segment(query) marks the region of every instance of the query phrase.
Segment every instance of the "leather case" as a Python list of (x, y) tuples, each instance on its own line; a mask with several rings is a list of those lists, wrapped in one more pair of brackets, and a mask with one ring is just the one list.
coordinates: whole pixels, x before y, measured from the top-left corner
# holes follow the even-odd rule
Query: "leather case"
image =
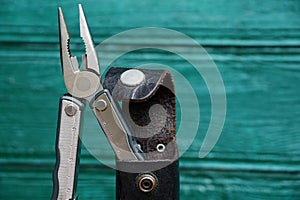
[[(112, 67), (106, 74), (104, 81), (104, 87), (110, 91), (114, 100), (120, 104), (122, 114), (126, 122), (130, 127), (133, 135), (144, 153), (145, 161), (127, 161), (117, 160), (117, 166), (116, 183), (117, 181), (116, 195), (117, 199), (126, 200), (142, 199), (146, 200), (150, 199), (155, 200), (162, 199), (166, 200), (171, 199), (179, 199), (179, 187), (178, 156), (178, 150), (176, 142), (176, 100), (173, 79), (172, 75), (167, 70), (159, 70), (139, 69), (144, 75), (144, 79), (139, 85), (131, 86), (124, 84), (120, 78), (122, 74), (131, 68), (124, 68)], [(154, 187), (148, 191), (143, 190), (143, 185), (140, 185), (142, 178), (149, 176), (154, 178)], [(121, 169), (129, 169), (134, 169), (134, 174)], [(146, 184), (151, 184), (151, 177)]]

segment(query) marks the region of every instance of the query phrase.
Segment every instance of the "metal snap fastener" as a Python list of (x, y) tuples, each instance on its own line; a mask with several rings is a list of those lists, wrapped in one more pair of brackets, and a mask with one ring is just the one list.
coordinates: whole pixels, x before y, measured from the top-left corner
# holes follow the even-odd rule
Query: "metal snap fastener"
[(120, 79), (121, 83), (127, 86), (135, 86), (139, 85), (145, 80), (145, 76), (143, 72), (139, 70), (135, 69), (131, 69), (126, 71), (121, 74)]
[(151, 174), (143, 174), (139, 176), (137, 180), (137, 184), (139, 189), (143, 192), (148, 193), (146, 192), (151, 192), (156, 186), (157, 185), (157, 181), (155, 177)]

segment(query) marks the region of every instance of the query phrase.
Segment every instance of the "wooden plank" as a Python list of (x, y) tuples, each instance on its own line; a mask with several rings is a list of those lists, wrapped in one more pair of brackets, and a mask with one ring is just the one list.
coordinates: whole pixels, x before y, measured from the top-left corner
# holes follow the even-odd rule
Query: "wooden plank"
[[(171, 28), (186, 34), (204, 46), (216, 63), (222, 75), (226, 89), (228, 110), (224, 129), (220, 139), (213, 151), (204, 159), (198, 159), (198, 151), (210, 121), (210, 103), (208, 91), (201, 77), (196, 76), (190, 65), (180, 57), (167, 52), (152, 50), (145, 50), (132, 52), (113, 63), (120, 66), (137, 66), (144, 63), (157, 62), (171, 66), (182, 72), (197, 89), (201, 110), (201, 125), (194, 143), (181, 159), (181, 199), (299, 199), (300, 175), (300, 141), (299, 128), (300, 110), (297, 105), (300, 100), (298, 86), (300, 82), (299, 66), (300, 32), (299, 3), (295, 1), (233, 1), (229, 3), (223, 0), (215, 1), (180, 1), (166, 2), (162, 1), (136, 2), (111, 0), (96, 4), (92, 1), (87, 1), (83, 4), (96, 44), (123, 30), (137, 27), (154, 26)], [(78, 37), (71, 42), (77, 56), (83, 48), (79, 36), (76, 4), (69, 2), (34, 2), (24, 1), (20, 3), (3, 2), (0, 8), (0, 72), (0, 108), (1, 112), (0, 119), (1, 134), (0, 147), (0, 199), (46, 199), (50, 196), (52, 187), (51, 172), (55, 161), (54, 148), (58, 103), (58, 99), (65, 91), (60, 68), (57, 22), (57, 6), (63, 6), (72, 37)], [(87, 150), (83, 148), (81, 171), (79, 178), (79, 191), (81, 199), (114, 199), (114, 171), (104, 167), (90, 155)], [(141, 34), (134, 38), (126, 38), (113, 46), (103, 59), (107, 59), (120, 52), (128, 44), (135, 43), (142, 46), (151, 42), (161, 44), (167, 36), (158, 34), (156, 38)], [(174, 39), (172, 45), (181, 51), (189, 51), (196, 61), (203, 58), (190, 50), (194, 46), (186, 46), (184, 41)], [(189, 112), (193, 112), (193, 108), (187, 108)]]

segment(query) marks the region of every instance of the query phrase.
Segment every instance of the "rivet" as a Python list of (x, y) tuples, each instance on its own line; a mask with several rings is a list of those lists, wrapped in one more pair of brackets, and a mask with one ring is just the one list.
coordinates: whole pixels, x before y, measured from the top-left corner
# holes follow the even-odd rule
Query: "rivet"
[(165, 145), (163, 144), (158, 144), (156, 147), (157, 151), (161, 153), (164, 152), (165, 148)]
[(101, 99), (97, 101), (96, 101), (95, 105), (96, 109), (100, 111), (104, 111), (107, 107), (107, 102), (105, 100)]
[(139, 144), (137, 144), (137, 148), (140, 149), (141, 149), (141, 145)]
[(67, 105), (65, 108), (65, 113), (69, 116), (74, 116), (75, 115), (77, 111), (76, 107), (70, 104), (71, 105)]

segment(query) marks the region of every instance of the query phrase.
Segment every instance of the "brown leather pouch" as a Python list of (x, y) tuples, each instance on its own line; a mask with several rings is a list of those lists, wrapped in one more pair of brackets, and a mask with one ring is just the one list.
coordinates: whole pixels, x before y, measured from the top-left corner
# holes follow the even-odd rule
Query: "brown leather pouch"
[[(126, 71), (130, 68), (120, 68), (112, 67), (106, 74), (104, 81), (104, 87), (109, 90), (112, 95), (113, 99), (121, 105), (121, 112), (127, 124), (132, 129), (132, 134), (143, 151), (145, 159), (144, 161), (127, 161), (117, 160), (117, 166), (118, 168), (116, 177), (117, 185), (117, 199), (126, 200), (142, 199), (146, 200), (150, 199), (154, 200), (163, 199), (179, 199), (179, 184), (178, 161), (178, 150), (176, 142), (176, 101), (174, 85), (172, 76), (167, 70), (157, 70), (139, 69), (144, 75), (143, 81), (139, 84), (134, 86), (124, 84), (120, 77)], [(126, 172), (128, 168), (137, 170), (136, 171)], [(151, 184), (155, 184), (153, 188)]]

